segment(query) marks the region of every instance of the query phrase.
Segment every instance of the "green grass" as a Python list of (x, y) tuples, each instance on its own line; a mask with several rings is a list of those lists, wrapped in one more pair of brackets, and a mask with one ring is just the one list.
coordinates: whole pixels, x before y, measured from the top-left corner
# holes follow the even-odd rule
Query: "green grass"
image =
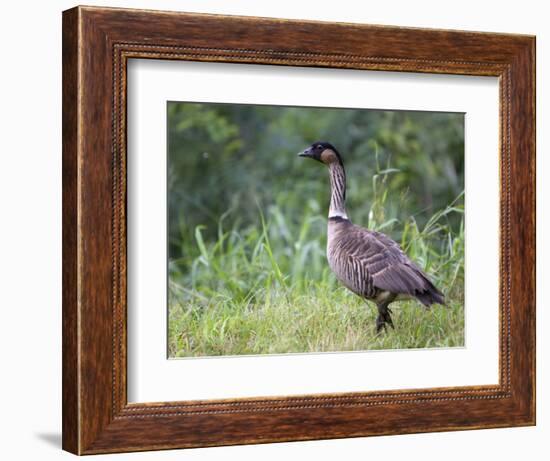
[(175, 300), (170, 309), (170, 357), (176, 357), (315, 352), (463, 346), (464, 313), (461, 302), (451, 302), (449, 307), (437, 306), (427, 310), (412, 302), (400, 302), (393, 305), (393, 318), (396, 329), (376, 334), (375, 328), (376, 308), (348, 292), (344, 288), (330, 289), (313, 285), (306, 293), (279, 293), (263, 303), (219, 301), (213, 300), (204, 304), (187, 305)]
[[(342, 287), (329, 270), (325, 255), (326, 235), (326, 218), (322, 216), (319, 204), (312, 200), (305, 203), (303, 216), (286, 217), (284, 204), (273, 203), (263, 212), (258, 204), (258, 223), (243, 228), (236, 219), (228, 230), (223, 225), (231, 209), (218, 220), (215, 238), (205, 239), (206, 226), (198, 226), (191, 230), (181, 218), (178, 240), (183, 257), (169, 261), (169, 357), (184, 357), (412, 348), (464, 346), (464, 236), (462, 194), (446, 208), (434, 214), (420, 230), (413, 216), (403, 222), (385, 218), (387, 194), (386, 181), (396, 170), (379, 168), (373, 180), (374, 199), (368, 213), (368, 227), (381, 230), (399, 241), (409, 256), (428, 272), (436, 285), (446, 294), (447, 306), (434, 306), (427, 310), (414, 301), (392, 303), (394, 328), (377, 335), (375, 329), (376, 308)], [(460, 215), (461, 226), (454, 232), (449, 223), (450, 215)]]

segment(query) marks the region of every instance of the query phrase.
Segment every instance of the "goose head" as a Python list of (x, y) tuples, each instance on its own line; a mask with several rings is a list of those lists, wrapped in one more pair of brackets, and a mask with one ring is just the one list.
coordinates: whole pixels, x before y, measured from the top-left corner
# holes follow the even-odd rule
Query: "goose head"
[(303, 151), (298, 154), (299, 156), (313, 159), (325, 164), (327, 166), (331, 164), (336, 162), (343, 166), (342, 158), (336, 148), (331, 144), (327, 142), (319, 141), (312, 144), (307, 148)]

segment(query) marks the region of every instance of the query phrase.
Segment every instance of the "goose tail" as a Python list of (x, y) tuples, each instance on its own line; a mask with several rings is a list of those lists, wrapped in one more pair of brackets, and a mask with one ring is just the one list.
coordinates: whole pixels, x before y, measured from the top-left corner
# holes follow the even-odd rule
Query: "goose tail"
[(438, 304), (446, 306), (445, 298), (444, 294), (433, 285), (428, 279), (424, 277), (425, 284), (424, 289), (419, 290), (415, 293), (415, 297), (424, 305), (429, 308), (433, 304)]

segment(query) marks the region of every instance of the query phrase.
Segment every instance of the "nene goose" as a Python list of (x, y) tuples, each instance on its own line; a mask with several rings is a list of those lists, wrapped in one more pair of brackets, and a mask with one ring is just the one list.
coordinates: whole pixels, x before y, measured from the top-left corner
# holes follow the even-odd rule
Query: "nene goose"
[(321, 162), (328, 166), (330, 178), (331, 192), (328, 221), (327, 258), (331, 269), (342, 284), (357, 295), (376, 303), (379, 314), (376, 321), (377, 333), (388, 324), (394, 328), (389, 305), (396, 300), (417, 298), (426, 308), (435, 303), (445, 304), (444, 296), (430, 281), (425, 273), (405, 255), (397, 243), (384, 234), (352, 224), (345, 211), (346, 177), (342, 159), (338, 151), (329, 142), (316, 142), (298, 155), (310, 158)]

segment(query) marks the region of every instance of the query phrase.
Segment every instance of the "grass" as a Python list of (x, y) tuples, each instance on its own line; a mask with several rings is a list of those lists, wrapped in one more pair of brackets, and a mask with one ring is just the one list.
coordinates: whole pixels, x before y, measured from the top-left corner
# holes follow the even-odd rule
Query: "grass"
[[(462, 194), (445, 209), (436, 212), (421, 229), (412, 216), (403, 222), (385, 216), (388, 197), (386, 181), (397, 170), (379, 168), (373, 180), (374, 199), (368, 213), (368, 226), (383, 231), (399, 241), (409, 256), (428, 272), (435, 283), (446, 295), (448, 305), (424, 309), (418, 302), (410, 301), (392, 303), (394, 329), (378, 335), (375, 330), (376, 308), (342, 287), (329, 270), (325, 255), (326, 235), (326, 218), (321, 214), (319, 204), (312, 199), (305, 204), (303, 216), (288, 217), (283, 204), (274, 203), (266, 208), (265, 214), (258, 205), (258, 223), (243, 228), (236, 219), (227, 229), (224, 223), (231, 214), (231, 209), (219, 218), (213, 238), (205, 239), (207, 229), (203, 225), (190, 229), (182, 218), (178, 240), (183, 257), (169, 261), (169, 296), (168, 349), (170, 357), (184, 357), (415, 348), (464, 346), (464, 236)], [(450, 215), (461, 217), (459, 229), (453, 231), (449, 222)]]
[(426, 311), (415, 302), (403, 302), (394, 304), (393, 317), (396, 329), (377, 335), (374, 326), (376, 309), (340, 287), (331, 291), (324, 287), (312, 286), (309, 292), (277, 296), (265, 304), (221, 302), (213, 301), (203, 306), (195, 305), (191, 307), (176, 301), (170, 307), (170, 357), (183, 357), (253, 354), (273, 354), (303, 352), (318, 352), (463, 346), (463, 335), (464, 311), (460, 302), (452, 302), (449, 307), (434, 307)]

